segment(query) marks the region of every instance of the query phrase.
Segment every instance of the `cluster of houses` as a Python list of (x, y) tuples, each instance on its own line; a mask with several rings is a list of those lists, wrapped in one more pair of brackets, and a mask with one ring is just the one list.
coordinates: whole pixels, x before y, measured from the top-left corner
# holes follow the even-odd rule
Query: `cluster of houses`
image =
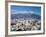
[(35, 30), (40, 30), (41, 28), (41, 21), (40, 20), (30, 19), (28, 20), (27, 18), (26, 20), (22, 19), (13, 19), (15, 20), (11, 20), (11, 31), (24, 31)]

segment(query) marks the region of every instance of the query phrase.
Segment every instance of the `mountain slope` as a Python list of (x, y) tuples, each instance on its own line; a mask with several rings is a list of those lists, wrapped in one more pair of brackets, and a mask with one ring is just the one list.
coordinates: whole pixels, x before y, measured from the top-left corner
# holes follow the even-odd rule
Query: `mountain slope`
[(11, 14), (11, 19), (18, 19), (22, 18), (26, 19), (30, 18), (35, 19), (41, 19), (41, 16), (39, 15), (29, 13), (25, 14), (27, 13), (23, 14)]

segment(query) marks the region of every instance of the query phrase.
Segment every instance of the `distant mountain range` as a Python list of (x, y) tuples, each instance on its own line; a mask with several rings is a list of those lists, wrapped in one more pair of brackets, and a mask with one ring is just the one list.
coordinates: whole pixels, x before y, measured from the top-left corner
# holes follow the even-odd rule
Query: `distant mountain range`
[(23, 14), (19, 13), (20, 14), (11, 14), (11, 19), (18, 19), (22, 18), (26, 19), (30, 18), (31, 19), (41, 19), (41, 16), (39, 15), (28, 13)]

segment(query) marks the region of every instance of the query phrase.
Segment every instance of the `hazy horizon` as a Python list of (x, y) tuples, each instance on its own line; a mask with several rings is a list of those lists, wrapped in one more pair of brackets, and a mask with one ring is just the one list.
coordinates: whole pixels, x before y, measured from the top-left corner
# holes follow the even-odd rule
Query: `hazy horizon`
[(20, 14), (29, 13), (34, 14), (41, 15), (41, 7), (29, 6), (21, 6), (11, 5), (11, 14), (17, 14), (22, 13)]

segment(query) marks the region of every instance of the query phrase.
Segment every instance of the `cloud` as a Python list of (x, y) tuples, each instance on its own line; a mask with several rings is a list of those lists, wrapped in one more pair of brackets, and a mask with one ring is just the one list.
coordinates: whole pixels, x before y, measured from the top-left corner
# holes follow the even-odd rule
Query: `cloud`
[(12, 14), (22, 14), (29, 13), (34, 14), (36, 12), (30, 11), (12, 11)]

